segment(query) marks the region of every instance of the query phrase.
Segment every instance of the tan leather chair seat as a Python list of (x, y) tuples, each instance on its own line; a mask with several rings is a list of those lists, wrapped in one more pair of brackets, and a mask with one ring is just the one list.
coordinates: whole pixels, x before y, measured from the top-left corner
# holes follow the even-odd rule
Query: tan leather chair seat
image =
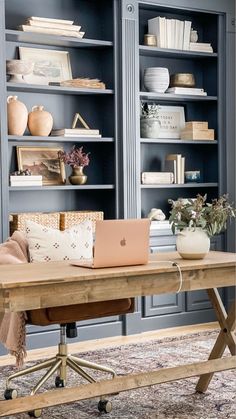
[(117, 315), (120, 315), (133, 312), (134, 310), (134, 299), (126, 298), (127, 299), (114, 300), (92, 303), (69, 305), (71, 306), (62, 306), (43, 309), (39, 309), (33, 310), (27, 312), (28, 320), (27, 322), (34, 325), (45, 326), (57, 323), (62, 324), (102, 317)]

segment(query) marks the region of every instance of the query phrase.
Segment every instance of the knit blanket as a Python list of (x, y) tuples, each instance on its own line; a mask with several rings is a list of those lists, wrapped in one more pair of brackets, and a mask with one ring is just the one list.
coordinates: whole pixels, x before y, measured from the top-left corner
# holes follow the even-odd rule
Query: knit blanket
[[(10, 353), (12, 355), (16, 357), (16, 364), (19, 368), (23, 365), (26, 354), (26, 327), (25, 327), (27, 318), (25, 312), (11, 312), (0, 314), (0, 341)], [(12, 236), (7, 241), (0, 245), (0, 265), (7, 264), (28, 263), (28, 248), (27, 241), (23, 233), (15, 231)], [(0, 269), (0, 278), (1, 276), (1, 267)]]

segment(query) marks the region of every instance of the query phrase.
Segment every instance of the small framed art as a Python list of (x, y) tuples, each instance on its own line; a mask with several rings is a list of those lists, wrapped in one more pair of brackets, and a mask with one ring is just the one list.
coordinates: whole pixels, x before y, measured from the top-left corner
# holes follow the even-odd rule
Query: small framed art
[(180, 138), (180, 134), (183, 129), (184, 129), (185, 125), (185, 118), (184, 107), (182, 106), (165, 106), (159, 105), (158, 107), (159, 111), (158, 112), (158, 116), (161, 126), (159, 134), (159, 138), (165, 138), (176, 139)]

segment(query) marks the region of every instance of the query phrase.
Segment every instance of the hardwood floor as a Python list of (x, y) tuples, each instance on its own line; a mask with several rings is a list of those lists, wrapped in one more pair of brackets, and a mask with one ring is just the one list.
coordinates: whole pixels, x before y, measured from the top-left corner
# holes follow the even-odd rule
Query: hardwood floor
[[(218, 328), (218, 322), (212, 322), (210, 323), (184, 326), (146, 332), (144, 333), (127, 336), (120, 336), (96, 340), (92, 340), (80, 342), (69, 344), (69, 353), (77, 353), (89, 351), (93, 351), (98, 349), (115, 346), (132, 344), (149, 341), (155, 339), (167, 337), (173, 337), (182, 335), (186, 335), (192, 333), (197, 333), (205, 331), (210, 331)], [(27, 356), (27, 361), (30, 361), (47, 358), (57, 353), (57, 346), (54, 347), (44, 348), (28, 351)], [(15, 358), (9, 355), (0, 356), (0, 366), (11, 365), (15, 364)]]

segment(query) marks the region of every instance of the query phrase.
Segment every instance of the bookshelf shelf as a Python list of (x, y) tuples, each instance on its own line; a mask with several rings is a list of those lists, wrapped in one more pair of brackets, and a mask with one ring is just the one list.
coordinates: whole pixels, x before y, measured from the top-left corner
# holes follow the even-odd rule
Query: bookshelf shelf
[(26, 144), (38, 142), (43, 143), (81, 143), (79, 142), (88, 143), (112, 143), (114, 142), (114, 138), (104, 137), (100, 138), (74, 137), (69, 137), (51, 136), (47, 137), (37, 136), (18, 136), (8, 135), (8, 141), (12, 143), (12, 145), (18, 145), (19, 143)]
[(211, 182), (207, 183), (194, 183), (176, 184), (168, 184), (150, 185), (140, 185), (141, 189), (167, 189), (165, 188), (174, 189), (179, 189), (183, 188), (187, 189), (192, 188), (216, 188), (218, 187), (218, 183), (216, 182)]
[(98, 89), (78, 88), (66, 87), (56, 86), (42, 85), (24, 84), (7, 82), (7, 90), (10, 91), (28, 92), (43, 93), (59, 94), (66, 95), (111, 95), (115, 92), (111, 89)]
[(140, 94), (140, 98), (142, 99), (153, 100), (157, 100), (161, 102), (165, 101), (166, 102), (201, 102), (216, 101), (218, 100), (217, 96), (207, 96), (187, 95), (178, 95), (162, 93), (164, 94), (158, 94), (154, 92), (147, 92), (141, 91)]
[(32, 44), (41, 45), (56, 46), (74, 48), (105, 48), (113, 46), (113, 42), (94, 39), (90, 39), (84, 38), (81, 39), (77, 38), (53, 35), (19, 31), (7, 29), (5, 32), (6, 41), (12, 42)]
[(92, 185), (86, 184), (84, 185), (68, 185), (48, 186), (40, 186), (38, 187), (34, 186), (30, 186), (24, 187), (26, 186), (18, 187), (13, 187), (9, 186), (9, 190), (10, 192), (27, 191), (45, 191), (62, 190), (64, 191), (69, 190), (67, 191), (76, 190), (110, 190), (115, 188), (115, 186), (110, 184), (104, 185)]
[(171, 58), (188, 59), (208, 59), (212, 58), (214, 59), (218, 57), (218, 53), (213, 53), (199, 52), (183, 50), (171, 49), (167, 49), (163, 48), (153, 47), (143, 45), (139, 45), (139, 52), (140, 56), (155, 57)]
[(217, 145), (219, 141), (215, 140), (191, 140), (171, 139), (158, 139), (140, 138), (140, 143), (145, 144), (169, 144), (173, 145), (174, 144), (189, 145)]

